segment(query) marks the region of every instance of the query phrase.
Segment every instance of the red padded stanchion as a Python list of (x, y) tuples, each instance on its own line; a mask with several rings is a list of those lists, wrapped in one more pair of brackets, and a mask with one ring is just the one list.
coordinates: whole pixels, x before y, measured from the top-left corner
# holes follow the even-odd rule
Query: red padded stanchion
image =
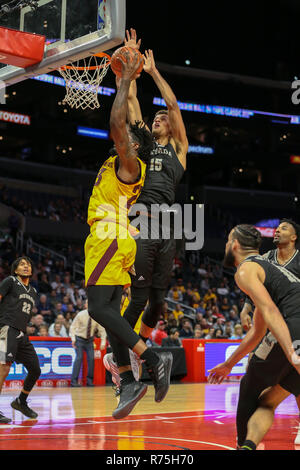
[(37, 63), (43, 59), (45, 43), (45, 36), (15, 30), (8, 28), (0, 27), (0, 62), (6, 64), (24, 68), (28, 67)]

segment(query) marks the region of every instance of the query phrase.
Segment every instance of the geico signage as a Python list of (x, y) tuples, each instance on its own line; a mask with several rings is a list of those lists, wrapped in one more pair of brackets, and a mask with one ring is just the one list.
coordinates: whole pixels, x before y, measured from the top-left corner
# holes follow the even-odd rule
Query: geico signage
[(17, 113), (10, 112), (6, 111), (1, 111), (0, 109), (0, 120), (17, 124), (24, 125), (30, 125), (31, 123), (30, 116)]
[[(35, 347), (35, 351), (39, 357), (39, 359), (41, 370), (41, 375), (46, 375), (50, 373), (60, 375), (67, 375), (72, 373), (72, 368), (76, 353), (74, 349), (70, 347), (58, 347), (51, 349), (47, 347)], [(24, 373), (23, 364), (13, 364), (10, 370), (10, 375), (21, 375)], [(63, 355), (64, 361), (60, 360)], [(66, 360), (66, 356), (69, 356), (68, 360)]]

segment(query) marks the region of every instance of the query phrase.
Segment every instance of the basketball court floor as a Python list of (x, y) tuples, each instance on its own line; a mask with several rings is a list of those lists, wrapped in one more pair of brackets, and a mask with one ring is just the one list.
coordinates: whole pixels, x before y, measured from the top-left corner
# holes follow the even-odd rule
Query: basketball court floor
[[(10, 407), (10, 402), (20, 391), (6, 389), (1, 396), (1, 411), (14, 420), (8, 425), (0, 425), (0, 450), (136, 450), (188, 451), (203, 450), (235, 450), (235, 412), (237, 406), (239, 383), (225, 383), (220, 385), (200, 384), (172, 384), (165, 400), (160, 404), (154, 403), (154, 388), (149, 384), (147, 393), (127, 418), (118, 421), (113, 419), (111, 415), (116, 403), (111, 386), (102, 386), (91, 388), (36, 388), (29, 399), (29, 406), (38, 412), (39, 416), (37, 420), (29, 420)], [(277, 410), (273, 426), (257, 450), (299, 450), (300, 446), (294, 444), (298, 429), (298, 410), (294, 397), (289, 397)]]

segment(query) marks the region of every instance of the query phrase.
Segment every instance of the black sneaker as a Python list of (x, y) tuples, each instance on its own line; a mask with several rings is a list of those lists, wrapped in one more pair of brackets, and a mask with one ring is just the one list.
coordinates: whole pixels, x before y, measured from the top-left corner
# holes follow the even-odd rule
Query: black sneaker
[(124, 418), (129, 415), (132, 410), (136, 404), (145, 394), (147, 390), (147, 385), (141, 382), (134, 381), (126, 385), (121, 386), (121, 390), (119, 396), (119, 400), (118, 407), (113, 411), (112, 416), (116, 419), (120, 419)]
[(3, 424), (7, 424), (11, 422), (12, 420), (6, 417), (1, 413), (3, 412), (0, 412), (0, 423)]
[(27, 403), (21, 403), (19, 398), (16, 398), (11, 404), (12, 408), (13, 408), (19, 411), (29, 418), (34, 419), (35, 419), (39, 416), (38, 415), (35, 411), (28, 407)]
[(159, 362), (156, 366), (151, 368), (146, 368), (154, 385), (155, 389), (155, 401), (160, 402), (164, 399), (168, 391), (170, 384), (170, 379), (173, 360), (173, 356), (171, 352), (163, 352), (158, 354), (160, 358)]

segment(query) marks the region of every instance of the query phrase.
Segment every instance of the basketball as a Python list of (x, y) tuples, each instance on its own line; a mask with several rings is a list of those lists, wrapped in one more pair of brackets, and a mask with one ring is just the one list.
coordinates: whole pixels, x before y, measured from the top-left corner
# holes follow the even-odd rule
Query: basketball
[[(111, 61), (111, 68), (117, 77), (121, 78), (122, 76), (122, 62), (119, 57), (122, 57), (126, 62), (126, 57), (124, 53), (129, 51), (130, 55), (130, 60), (133, 60), (138, 54), (139, 58), (142, 58), (142, 55), (138, 49), (126, 46), (124, 46), (119, 48), (112, 54)], [(143, 69), (144, 61), (142, 61), (141, 64), (138, 69), (134, 78), (140, 74)]]

